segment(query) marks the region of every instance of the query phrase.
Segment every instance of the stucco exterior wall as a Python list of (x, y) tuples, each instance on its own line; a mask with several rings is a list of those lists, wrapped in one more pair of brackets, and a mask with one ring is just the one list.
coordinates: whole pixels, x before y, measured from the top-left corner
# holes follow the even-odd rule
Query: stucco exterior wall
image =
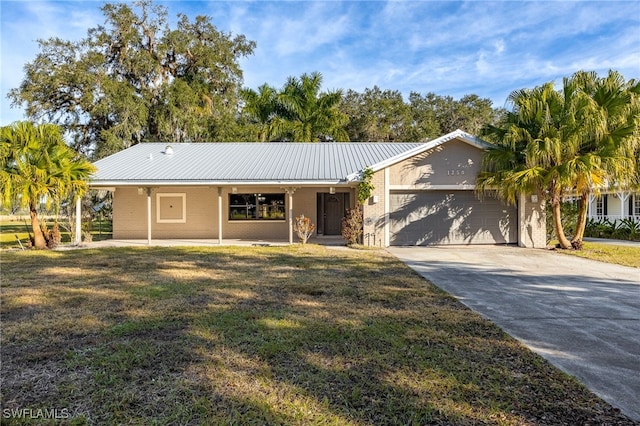
[[(170, 239), (175, 238), (189, 238), (212, 239), (218, 238), (218, 186), (166, 186), (152, 189), (151, 202), (152, 238)], [(147, 239), (147, 193), (139, 194), (137, 187), (117, 187), (113, 197), (113, 239)], [(287, 240), (289, 235), (289, 226), (287, 220), (229, 220), (229, 196), (232, 192), (232, 187), (222, 187), (222, 239), (242, 239)], [(157, 216), (157, 193), (170, 194), (186, 194), (186, 219), (184, 223), (158, 223)], [(329, 192), (329, 187), (302, 187), (294, 189), (293, 198), (293, 217), (304, 215), (310, 218), (317, 230), (318, 223), (317, 193)], [(289, 198), (284, 188), (276, 186), (265, 187), (253, 186), (235, 186), (237, 194), (259, 194), (285, 194), (285, 211), (289, 209)], [(355, 191), (351, 188), (336, 188), (336, 192), (349, 192), (352, 206), (355, 198)]]
[[(217, 238), (217, 189), (210, 187), (173, 187), (152, 188), (151, 200), (152, 238)], [(147, 238), (147, 193), (139, 194), (136, 187), (117, 187), (113, 197), (113, 239), (138, 239)], [(157, 223), (157, 193), (186, 194), (186, 207), (185, 214), (187, 220), (183, 223)]]
[(385, 205), (388, 200), (386, 197), (388, 192), (385, 187), (385, 171), (384, 169), (374, 173), (371, 182), (374, 187), (370, 198), (364, 203), (363, 210), (363, 244), (369, 246), (385, 246)]
[(459, 140), (454, 139), (418, 155), (391, 166), (390, 167), (390, 184), (392, 189), (428, 189), (438, 185), (459, 185), (474, 186), (476, 177), (479, 173), (483, 154), (482, 150)]
[(545, 248), (547, 243), (546, 226), (546, 213), (545, 202), (541, 200), (532, 201), (532, 196), (522, 195), (519, 197), (518, 210), (518, 246), (528, 248)]

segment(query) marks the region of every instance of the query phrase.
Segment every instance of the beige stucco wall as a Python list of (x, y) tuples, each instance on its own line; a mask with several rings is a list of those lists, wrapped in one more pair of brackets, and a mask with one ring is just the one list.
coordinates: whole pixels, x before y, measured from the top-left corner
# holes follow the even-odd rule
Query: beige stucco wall
[[(152, 238), (217, 238), (217, 189), (210, 187), (173, 187), (152, 188), (151, 198)], [(134, 238), (147, 238), (147, 198), (146, 191), (139, 195), (136, 187), (117, 187), (113, 197), (113, 239)], [(186, 193), (186, 223), (157, 223), (157, 193)]]
[(385, 191), (385, 170), (383, 169), (374, 174), (371, 182), (374, 187), (371, 196), (368, 201), (364, 203), (363, 210), (363, 244), (370, 246), (385, 246), (385, 213), (386, 197), (387, 191)]
[(460, 140), (454, 139), (443, 144), (394, 165), (390, 166), (390, 186), (401, 186), (405, 189), (427, 189), (435, 185), (475, 185), (475, 180), (480, 170), (483, 151)]
[[(151, 198), (152, 238), (172, 239), (177, 238), (192, 238), (211, 239), (218, 238), (218, 186), (168, 186), (153, 188)], [(113, 239), (147, 239), (147, 196), (145, 192), (139, 196), (137, 187), (117, 187), (113, 199)], [(222, 187), (222, 239), (243, 239), (286, 240), (290, 234), (287, 220), (229, 220), (229, 195), (232, 191), (232, 187)], [(186, 223), (157, 223), (157, 193), (186, 193)], [(304, 215), (310, 218), (316, 227), (318, 223), (317, 210), (317, 193), (329, 192), (329, 187), (302, 187), (294, 189), (293, 198), (293, 217)], [(285, 193), (285, 209), (289, 208), (289, 198), (283, 187), (235, 186), (237, 193)], [(336, 192), (349, 192), (352, 205), (355, 197), (354, 188), (336, 187)]]
[(545, 248), (547, 243), (546, 226), (546, 214), (545, 203), (541, 199), (537, 200), (532, 200), (532, 196), (528, 195), (520, 195), (518, 203), (518, 244), (520, 247), (533, 248)]

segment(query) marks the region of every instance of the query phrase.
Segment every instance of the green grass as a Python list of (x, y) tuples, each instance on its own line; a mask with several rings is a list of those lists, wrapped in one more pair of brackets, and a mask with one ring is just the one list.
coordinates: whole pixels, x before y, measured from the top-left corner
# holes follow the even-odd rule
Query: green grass
[(617, 245), (605, 244), (593, 242), (585, 242), (582, 250), (557, 250), (560, 253), (571, 255), (604, 262), (640, 268), (640, 247)]
[[(68, 409), (71, 424), (211, 424), (375, 425), (474, 424), (515, 425), (633, 424), (574, 380), (426, 281), (384, 251), (339, 250), (310, 245), (285, 247), (155, 248), (128, 248), (95, 250), (3, 252), (1, 258), (2, 276), (1, 409)], [(15, 419), (3, 419), (3, 423), (21, 423)]]
[[(30, 221), (0, 221), (0, 249), (19, 249), (21, 245), (26, 248), (29, 241), (29, 234), (32, 234)], [(111, 238), (111, 221), (105, 221), (99, 222), (97, 221), (93, 223), (93, 227), (91, 233), (94, 241)], [(61, 228), (62, 244), (70, 244), (70, 234)], [(54, 222), (48, 220), (46, 225), (50, 228), (53, 226)]]

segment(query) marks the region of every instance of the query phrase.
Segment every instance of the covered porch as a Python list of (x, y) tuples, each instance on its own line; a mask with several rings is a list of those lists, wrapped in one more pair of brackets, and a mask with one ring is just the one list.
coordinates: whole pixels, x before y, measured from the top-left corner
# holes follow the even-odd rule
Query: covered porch
[[(310, 242), (327, 245), (339, 245), (344, 243), (341, 237), (341, 222), (346, 209), (351, 208), (355, 198), (354, 185), (310, 185), (286, 186), (246, 184), (211, 185), (207, 183), (174, 185), (145, 186), (121, 185), (114, 187), (94, 185), (93, 189), (105, 190), (113, 193), (113, 238), (109, 240), (92, 242), (91, 246), (99, 247), (112, 246), (172, 246), (275, 245), (292, 244), (298, 241), (294, 224), (296, 217), (303, 215), (309, 218), (315, 226), (315, 231)], [(76, 222), (76, 244), (80, 244), (81, 224)], [(81, 204), (76, 202), (77, 218), (81, 217)]]
[(628, 219), (640, 222), (640, 193), (628, 191), (617, 191), (615, 192), (605, 192), (599, 195), (590, 195), (588, 207), (588, 218), (592, 220), (601, 221), (606, 220), (613, 223), (626, 219)]

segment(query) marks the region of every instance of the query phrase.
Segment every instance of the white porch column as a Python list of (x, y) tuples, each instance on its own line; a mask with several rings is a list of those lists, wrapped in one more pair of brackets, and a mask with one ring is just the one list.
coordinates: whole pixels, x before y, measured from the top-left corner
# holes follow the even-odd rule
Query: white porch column
[(593, 194), (589, 194), (588, 198), (587, 215), (588, 218), (592, 218), (592, 205), (596, 198)]
[(151, 193), (152, 191), (150, 187), (146, 187), (147, 199), (147, 244), (149, 245), (151, 244), (152, 224), (152, 207)]
[[(628, 216), (626, 214), (625, 216), (625, 205), (630, 197), (630, 193), (628, 192), (618, 192), (617, 194), (620, 200), (621, 206), (620, 212), (621, 218), (622, 219)], [(631, 216), (631, 210), (628, 215), (629, 216)]]
[(223, 221), (222, 217), (223, 213), (222, 202), (222, 187), (218, 187), (218, 244), (222, 245), (223, 240), (222, 233), (222, 225)]
[(82, 240), (81, 229), (81, 197), (76, 196), (76, 201), (75, 212), (76, 216), (75, 225), (75, 244), (77, 245), (81, 244)]

